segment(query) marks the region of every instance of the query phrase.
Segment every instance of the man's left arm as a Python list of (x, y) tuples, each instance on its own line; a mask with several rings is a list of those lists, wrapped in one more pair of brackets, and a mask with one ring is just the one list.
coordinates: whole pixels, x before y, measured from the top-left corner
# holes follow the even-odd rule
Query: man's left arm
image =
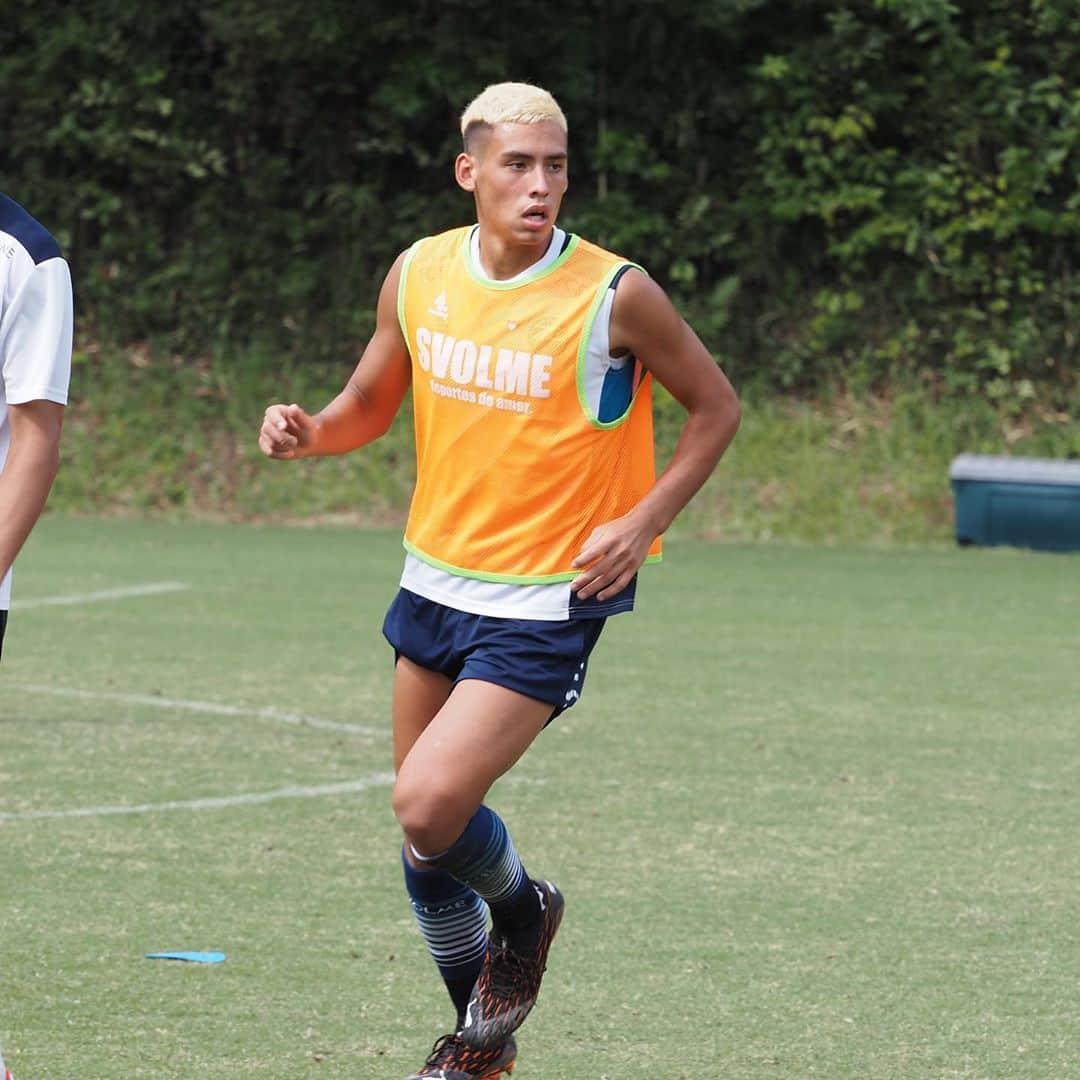
[(631, 512), (594, 530), (573, 564), (584, 569), (570, 585), (580, 599), (595, 595), (602, 602), (625, 588), (642, 564), (655, 537), (663, 533), (709, 477), (738, 429), (741, 411), (733, 387), (695, 333), (676, 311), (665, 292), (644, 273), (633, 268), (624, 275), (616, 290), (609, 333), (611, 352), (631, 352), (688, 412), (675, 452), (652, 488)]
[(0, 475), (0, 580), (5, 576), (43, 509), (59, 465), (59, 445), (64, 406), (48, 400), (34, 400), (9, 406), (10, 444), (6, 461)]

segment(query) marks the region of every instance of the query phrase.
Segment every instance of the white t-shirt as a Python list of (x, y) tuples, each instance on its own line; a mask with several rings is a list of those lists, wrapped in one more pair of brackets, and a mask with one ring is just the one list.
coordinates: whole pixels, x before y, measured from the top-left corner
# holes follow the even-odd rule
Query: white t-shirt
[[(400, 585), (404, 589), (449, 607), (474, 614), (497, 617), (551, 621), (606, 616), (633, 609), (636, 580), (614, 597), (602, 603), (594, 599), (579, 601), (571, 591), (569, 582), (533, 585), (495, 583), (454, 574), (422, 561), (410, 553), (406, 557)], [(636, 361), (611, 357), (609, 345), (609, 325), (614, 293), (613, 287), (606, 295), (592, 329), (587, 348), (584, 375), (586, 390), (595, 412), (600, 416), (600, 397), (605, 379), (618, 375), (626, 367), (625, 376), (641, 373)], [(555, 226), (549, 248), (538, 261), (509, 280), (516, 282), (534, 278), (559, 258), (568, 241), (567, 233)], [(479, 228), (473, 227), (468, 250), (473, 274), (482, 280), (492, 281), (484, 270), (480, 255)], [(627, 380), (627, 396), (631, 388)]]
[[(66, 405), (69, 385), (73, 326), (72, 288), (69, 269), (53, 237), (17, 203), (0, 193), (0, 473), (6, 460), (10, 439), (7, 407), (41, 399)], [(11, 571), (0, 582), (0, 611), (10, 607)]]

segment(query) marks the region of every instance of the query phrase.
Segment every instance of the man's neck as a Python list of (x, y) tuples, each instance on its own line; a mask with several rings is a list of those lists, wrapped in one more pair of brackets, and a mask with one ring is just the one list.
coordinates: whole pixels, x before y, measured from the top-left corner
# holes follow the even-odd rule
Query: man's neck
[(541, 260), (549, 248), (554, 231), (554, 227), (538, 238), (535, 242), (527, 245), (509, 244), (500, 238), (487, 231), (480, 225), (478, 229), (480, 270), (493, 281), (505, 281), (513, 278)]

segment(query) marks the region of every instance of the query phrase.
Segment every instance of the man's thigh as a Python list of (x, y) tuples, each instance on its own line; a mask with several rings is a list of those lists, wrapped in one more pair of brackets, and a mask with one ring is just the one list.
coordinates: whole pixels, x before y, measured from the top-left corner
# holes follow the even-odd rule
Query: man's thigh
[(398, 781), (403, 787), (437, 791), (447, 803), (448, 816), (454, 819), (448, 843), (452, 842), (482, 802), (492, 784), (516, 762), (543, 729), (552, 711), (552, 704), (531, 698), (498, 684), (467, 678), (457, 683), (443, 706), (415, 740), (400, 766)]
[(493, 782), (517, 760), (552, 717), (574, 703), (581, 694), (589, 655), (604, 625), (604, 619), (551, 622), (477, 616), (401, 591), (389, 610), (383, 631), (396, 653), (394, 701), (394, 753), (399, 792), (413, 796), (422, 787), (426, 795), (453, 804), (453, 817), (460, 811), (471, 816)]
[(399, 655), (395, 663), (392, 707), (393, 729), (393, 754), (395, 771), (399, 769), (413, 745), (447, 701), (452, 688), (451, 680), (442, 673), (425, 668), (403, 655)]

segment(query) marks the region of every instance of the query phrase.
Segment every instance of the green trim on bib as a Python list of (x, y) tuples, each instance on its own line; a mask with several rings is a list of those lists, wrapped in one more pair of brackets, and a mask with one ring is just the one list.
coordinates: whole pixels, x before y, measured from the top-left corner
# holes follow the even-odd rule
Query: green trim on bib
[(405, 289), (408, 271), (415, 254), (425, 238), (422, 238), (414, 242), (408, 250), (401, 268), (396, 300), (397, 316), (410, 357), (413, 354), (405, 314)]
[[(521, 585), (540, 585), (555, 584), (574, 580), (583, 570), (536, 576), (499, 574), (468, 570), (440, 560), (422, 551), (409, 541), (403, 538), (403, 546), (406, 551), (427, 564), (445, 572), (461, 577), (500, 584)], [(648, 555), (643, 565), (655, 564), (662, 561), (662, 554)]]
[(438, 569), (456, 576), (494, 583), (529, 585), (552, 584), (570, 581), (577, 577), (580, 571), (563, 572), (555, 574), (534, 576), (522, 575), (499, 574), (470, 570), (439, 560), (418, 548), (407, 539), (403, 539), (403, 546), (411, 554), (422, 561)]
[(540, 271), (521, 280), (502, 282), (494, 281), (480, 274), (474, 264), (471, 249), (471, 238), (473, 230), (471, 228), (465, 233), (462, 252), (467, 271), (472, 279), (481, 286), (496, 291), (508, 291), (530, 285), (541, 280), (563, 266), (577, 247), (580, 238), (575, 234), (568, 234), (569, 240), (565, 249), (554, 262)]

